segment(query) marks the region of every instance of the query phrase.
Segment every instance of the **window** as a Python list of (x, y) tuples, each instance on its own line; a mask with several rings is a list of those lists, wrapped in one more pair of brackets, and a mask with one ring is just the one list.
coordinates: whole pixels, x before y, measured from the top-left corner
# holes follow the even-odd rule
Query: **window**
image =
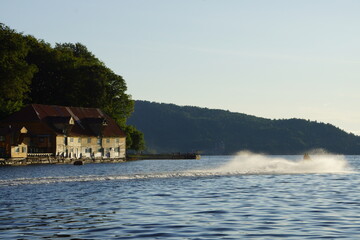
[(97, 140), (97, 144), (99, 144), (100, 146), (101, 142), (101, 138), (98, 138)]
[(15, 152), (18, 153), (20, 152), (20, 148), (19, 147), (15, 147)]
[(70, 142), (74, 142), (74, 138), (72, 136), (70, 139)]
[(5, 136), (0, 136), (0, 141), (5, 141)]
[(81, 137), (78, 138), (78, 143), (81, 143)]
[(87, 141), (87, 143), (91, 143), (91, 138), (88, 138)]
[(26, 147), (22, 147), (22, 152), (26, 153), (27, 152), (27, 148)]
[(110, 143), (110, 138), (107, 138), (106, 141), (106, 143)]
[(40, 143), (44, 143), (44, 139), (45, 141), (44, 137), (39, 137), (39, 141)]
[(116, 143), (119, 143), (120, 141), (120, 139), (118, 138), (116, 138)]

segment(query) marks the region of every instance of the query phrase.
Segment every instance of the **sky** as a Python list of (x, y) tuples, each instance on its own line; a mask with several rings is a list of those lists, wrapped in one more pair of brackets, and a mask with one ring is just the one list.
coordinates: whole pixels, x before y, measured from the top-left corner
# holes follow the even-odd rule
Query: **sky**
[(32, 35), (53, 45), (57, 43), (82, 43), (97, 57), (116, 73), (124, 78), (128, 87), (128, 92), (134, 100), (143, 100), (228, 110), (271, 119), (299, 118), (332, 124), (348, 132), (360, 135), (360, 1), (354, 0), (169, 0), (63, 0), (59, 1), (39, 0), (1, 0), (0, 21), (11, 28), (28, 35)]

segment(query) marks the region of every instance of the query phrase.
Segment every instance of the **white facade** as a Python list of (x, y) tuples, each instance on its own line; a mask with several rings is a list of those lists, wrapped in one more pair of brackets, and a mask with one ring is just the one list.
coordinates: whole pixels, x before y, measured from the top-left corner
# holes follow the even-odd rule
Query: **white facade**
[(126, 142), (125, 137), (106, 137), (102, 138), (90, 137), (73, 137), (57, 136), (56, 139), (57, 144), (56, 151), (57, 155), (60, 156), (72, 158), (125, 158), (126, 150)]

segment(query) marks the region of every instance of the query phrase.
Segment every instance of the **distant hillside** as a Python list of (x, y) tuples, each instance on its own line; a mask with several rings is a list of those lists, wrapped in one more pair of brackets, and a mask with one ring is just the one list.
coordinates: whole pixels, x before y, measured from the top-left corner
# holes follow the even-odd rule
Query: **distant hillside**
[(143, 101), (135, 101), (135, 111), (128, 120), (128, 124), (133, 125), (144, 133), (148, 151), (158, 153), (199, 151), (204, 154), (231, 154), (243, 150), (273, 154), (300, 154), (313, 149), (321, 148), (333, 153), (350, 154), (360, 154), (360, 137), (347, 133), (332, 125), (299, 119), (273, 120), (228, 111), (186, 106), (181, 106)]

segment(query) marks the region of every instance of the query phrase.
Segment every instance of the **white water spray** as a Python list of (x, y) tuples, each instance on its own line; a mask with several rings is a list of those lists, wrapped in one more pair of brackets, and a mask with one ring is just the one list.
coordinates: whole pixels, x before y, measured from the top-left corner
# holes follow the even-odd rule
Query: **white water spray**
[(304, 160), (300, 157), (296, 160), (289, 160), (283, 157), (270, 156), (252, 153), (246, 151), (242, 151), (237, 154), (229, 163), (213, 171), (226, 173), (249, 174), (296, 174), (319, 173), (351, 173), (353, 171), (343, 155), (334, 155), (323, 152), (318, 155), (311, 155), (311, 160)]

